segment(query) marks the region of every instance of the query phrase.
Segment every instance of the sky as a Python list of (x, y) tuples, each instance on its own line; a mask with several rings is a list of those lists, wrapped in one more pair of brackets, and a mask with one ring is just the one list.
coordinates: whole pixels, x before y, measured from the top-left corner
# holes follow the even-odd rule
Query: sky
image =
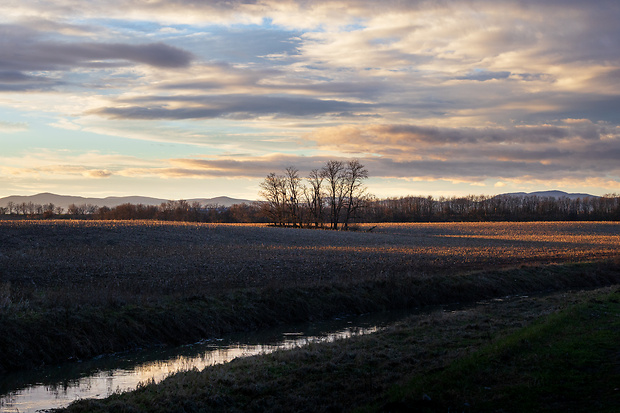
[(270, 172), (281, 173), (291, 165), (303, 176), (329, 161), (358, 159), (369, 170), (368, 191), (381, 198), (411, 195), (455, 196), (555, 189), (601, 195), (620, 191), (620, 2), (561, 0), (468, 1), (346, 0), (326, 1), (78, 0), (3, 0), (0, 4), (0, 197), (46, 192), (95, 197), (137, 195), (171, 199), (209, 198), (222, 195), (258, 200), (259, 184)]

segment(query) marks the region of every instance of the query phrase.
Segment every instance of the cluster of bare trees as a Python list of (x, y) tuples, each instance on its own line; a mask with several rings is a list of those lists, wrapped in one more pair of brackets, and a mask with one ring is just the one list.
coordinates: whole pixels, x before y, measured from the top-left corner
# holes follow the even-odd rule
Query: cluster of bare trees
[(262, 205), (263, 211), (273, 224), (282, 226), (289, 225), (296, 227), (306, 226), (323, 227), (327, 226), (332, 229), (347, 228), (349, 224), (358, 214), (361, 209), (370, 198), (364, 185), (364, 180), (368, 178), (368, 171), (357, 159), (347, 162), (330, 160), (320, 169), (313, 169), (305, 180), (299, 175), (299, 171), (294, 167), (288, 167), (282, 176), (271, 172), (260, 185), (260, 195), (265, 201)]

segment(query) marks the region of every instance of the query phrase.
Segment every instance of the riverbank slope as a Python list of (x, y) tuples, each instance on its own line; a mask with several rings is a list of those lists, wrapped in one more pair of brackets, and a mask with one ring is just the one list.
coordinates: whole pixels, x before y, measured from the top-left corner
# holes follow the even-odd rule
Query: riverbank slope
[(620, 340), (620, 288), (616, 287), (591, 291), (566, 292), (535, 297), (521, 296), (486, 301), (456, 310), (414, 315), (378, 333), (330, 343), (313, 344), (292, 350), (234, 360), (230, 363), (173, 375), (159, 384), (145, 383), (132, 392), (114, 395), (104, 400), (82, 400), (61, 411), (70, 413), (127, 411), (136, 412), (237, 412), (256, 411), (337, 412), (354, 411), (363, 412), (530, 411), (615, 412), (620, 400), (617, 345)]

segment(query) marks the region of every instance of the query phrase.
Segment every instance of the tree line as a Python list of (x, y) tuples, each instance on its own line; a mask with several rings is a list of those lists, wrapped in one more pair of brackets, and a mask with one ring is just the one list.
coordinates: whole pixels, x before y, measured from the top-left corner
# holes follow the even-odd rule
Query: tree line
[(350, 223), (397, 222), (503, 221), (620, 220), (620, 195), (610, 194), (600, 197), (587, 197), (572, 199), (568, 197), (547, 197), (532, 195), (500, 195), (496, 196), (474, 195), (459, 197), (408, 196), (395, 198), (379, 199), (367, 193), (364, 180), (368, 178), (368, 170), (357, 160), (346, 162), (329, 160), (321, 169), (312, 170), (304, 181), (295, 167), (287, 167), (283, 174), (270, 173), (261, 184), (261, 191), (263, 215), (276, 225), (287, 226), (325, 227), (335, 229), (348, 228)]
[[(124, 204), (114, 207), (100, 207), (89, 204), (72, 204), (66, 209), (51, 204), (43, 205), (28, 203), (8, 205), (0, 208), (0, 216), (18, 218), (28, 217), (34, 219), (58, 218), (117, 220), (134, 220), (138, 219), (222, 223), (271, 223), (277, 225), (334, 228), (348, 228), (353, 223), (388, 222), (518, 221), (620, 221), (620, 195), (610, 194), (600, 197), (588, 197), (575, 199), (532, 196), (489, 196), (473, 195), (462, 197), (407, 196), (394, 198), (378, 199), (368, 195), (362, 183), (364, 178), (357, 179), (354, 185), (345, 179), (347, 166), (340, 173), (323, 177), (320, 170), (312, 171), (304, 183), (295, 168), (288, 168), (284, 175), (269, 174), (263, 183), (274, 189), (273, 199), (229, 206), (188, 202), (184, 200), (166, 202), (160, 205)], [(331, 165), (333, 173), (338, 165)]]
[(36, 204), (32, 202), (27, 202), (17, 203), (9, 201), (5, 207), (0, 207), (0, 215), (10, 214), (11, 215), (45, 215), (49, 216), (56, 215), (64, 214), (64, 208), (56, 206), (52, 203), (46, 204)]
[(556, 198), (532, 195), (528, 196), (500, 195), (496, 196), (472, 195), (461, 197), (440, 198), (412, 196), (374, 200), (366, 205), (364, 216), (365, 222), (433, 222), (476, 221), (620, 221), (620, 194), (608, 194), (601, 197), (587, 197), (572, 199), (565, 197)]
[(201, 204), (197, 202), (190, 202), (183, 200), (168, 201), (159, 205), (150, 205), (126, 203), (114, 207), (100, 206), (89, 204), (70, 204), (67, 209), (53, 204), (40, 205), (31, 202), (18, 204), (9, 202), (6, 207), (0, 207), (0, 215), (21, 218), (25, 217), (35, 219), (61, 219), (65, 218), (80, 219), (121, 220), (156, 220), (202, 222), (236, 223), (245, 222), (268, 222), (262, 215), (260, 208), (251, 204), (239, 204), (226, 207), (218, 204)]
[(112, 220), (125, 220), (129, 219), (152, 220), (221, 223), (266, 222), (259, 208), (251, 204), (242, 203), (229, 206), (224, 206), (217, 204), (202, 204), (198, 202), (190, 202), (183, 200), (168, 201), (159, 205), (148, 205), (127, 203), (112, 208), (106, 207), (99, 208), (92, 216), (93, 219)]

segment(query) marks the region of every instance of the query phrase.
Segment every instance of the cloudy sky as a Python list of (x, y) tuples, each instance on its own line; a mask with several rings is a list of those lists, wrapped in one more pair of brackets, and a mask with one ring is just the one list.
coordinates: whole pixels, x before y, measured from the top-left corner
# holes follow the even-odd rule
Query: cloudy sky
[(87, 196), (140, 195), (176, 199), (225, 195), (256, 200), (259, 182), (270, 172), (280, 172), (292, 164), (304, 175), (331, 159), (360, 159), (369, 171), (368, 190), (378, 196), (495, 194), (505, 192), (557, 189), (601, 195), (620, 191), (620, 3), (616, 1), (537, 0), (503, 1), (354, 1), (50, 0), (5, 0), (0, 3), (0, 197), (45, 192)]

